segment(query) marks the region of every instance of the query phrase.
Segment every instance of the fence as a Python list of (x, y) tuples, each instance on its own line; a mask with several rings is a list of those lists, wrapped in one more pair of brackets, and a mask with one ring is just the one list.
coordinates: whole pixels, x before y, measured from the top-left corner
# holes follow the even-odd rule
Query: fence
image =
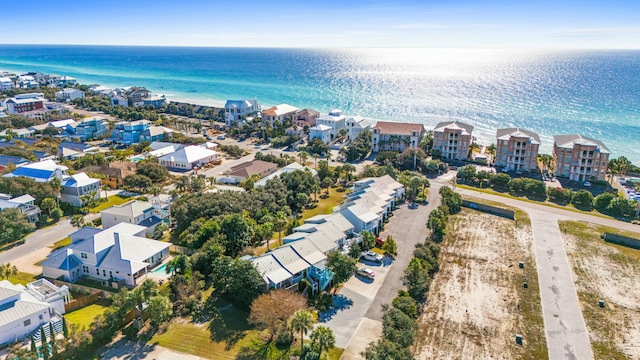
[(483, 212), (486, 212), (495, 215), (507, 218), (513, 220), (515, 219), (515, 215), (513, 210), (506, 209), (494, 206), (472, 202), (467, 200), (462, 200), (462, 206), (466, 207)]
[(174, 245), (172, 244), (169, 249), (171, 253), (176, 253), (181, 254), (192, 255), (195, 251), (194, 249), (178, 245)]
[(101, 291), (86, 296), (74, 299), (70, 302), (65, 305), (65, 312), (70, 312), (79, 308), (81, 308), (99, 301), (99, 300), (103, 298)]
[(616, 234), (605, 232), (601, 237), (607, 242), (608, 242), (629, 247), (631, 248), (640, 250), (640, 239), (629, 237), (624, 236)]
[(65, 285), (72, 291), (78, 293), (84, 293), (89, 294), (100, 293), (103, 298), (110, 298), (114, 293), (106, 290), (104, 290), (90, 287), (73, 283), (71, 283), (58, 279), (54, 279), (53, 282), (56, 286), (60, 286)]

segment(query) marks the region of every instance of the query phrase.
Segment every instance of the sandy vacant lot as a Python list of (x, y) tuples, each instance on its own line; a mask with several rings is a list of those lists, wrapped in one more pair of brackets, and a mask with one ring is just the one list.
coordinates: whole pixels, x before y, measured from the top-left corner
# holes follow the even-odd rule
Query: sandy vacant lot
[[(427, 304), (419, 321), (419, 333), (417, 337), (415, 354), (417, 359), (507, 359), (528, 358), (542, 359), (547, 358), (547, 353), (535, 265), (533, 258), (531, 229), (527, 224), (517, 229), (513, 221), (463, 208), (462, 213), (450, 218), (448, 234), (442, 244), (440, 268), (431, 286)], [(524, 345), (516, 345), (515, 334), (524, 334)], [(518, 261), (524, 261), (524, 269), (519, 268)], [(526, 278), (528, 289), (522, 286)]]
[[(638, 284), (640, 277), (640, 251), (604, 242), (598, 237), (602, 232), (615, 230), (582, 222), (562, 221), (560, 226), (574, 274), (578, 295), (596, 359), (640, 359), (640, 288)], [(599, 307), (598, 300), (604, 300), (606, 304), (604, 308)], [(634, 235), (640, 239), (640, 234)]]

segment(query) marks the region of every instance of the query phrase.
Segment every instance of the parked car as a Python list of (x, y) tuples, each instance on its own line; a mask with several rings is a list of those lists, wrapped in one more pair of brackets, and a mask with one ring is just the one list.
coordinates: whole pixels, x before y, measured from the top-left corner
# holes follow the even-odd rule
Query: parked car
[(591, 187), (592, 184), (588, 181), (583, 184), (585, 188), (586, 187)]
[(378, 246), (382, 247), (384, 245), (385, 241), (385, 239), (380, 238), (382, 237), (377, 237), (375, 240), (375, 244)]
[(372, 251), (366, 251), (361, 255), (361, 259), (363, 259), (369, 261), (380, 263), (383, 261), (383, 257), (381, 255), (377, 254)]
[(225, 140), (225, 136), (223, 135), (218, 135), (217, 138), (219, 140)]
[(371, 269), (367, 268), (359, 268), (357, 271), (357, 275), (370, 279), (374, 279), (375, 278), (375, 274)]

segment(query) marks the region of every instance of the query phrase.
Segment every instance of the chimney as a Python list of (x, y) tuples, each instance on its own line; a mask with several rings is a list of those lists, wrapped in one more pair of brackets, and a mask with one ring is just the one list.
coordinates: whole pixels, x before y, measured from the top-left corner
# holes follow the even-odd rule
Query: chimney
[(119, 233), (117, 232), (115, 232), (113, 233), (114, 237), (114, 244), (119, 247), (120, 245)]

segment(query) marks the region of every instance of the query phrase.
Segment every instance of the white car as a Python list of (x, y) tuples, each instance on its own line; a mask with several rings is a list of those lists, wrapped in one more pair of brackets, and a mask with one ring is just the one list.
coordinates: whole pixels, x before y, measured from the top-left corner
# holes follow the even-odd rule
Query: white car
[(377, 254), (372, 251), (366, 251), (361, 255), (361, 259), (378, 263), (380, 263), (383, 261), (383, 257), (381, 255)]
[(357, 271), (357, 275), (370, 279), (374, 279), (375, 278), (375, 274), (371, 269), (367, 268), (359, 268)]
[(585, 188), (586, 187), (590, 187), (592, 184), (588, 181), (583, 184)]

